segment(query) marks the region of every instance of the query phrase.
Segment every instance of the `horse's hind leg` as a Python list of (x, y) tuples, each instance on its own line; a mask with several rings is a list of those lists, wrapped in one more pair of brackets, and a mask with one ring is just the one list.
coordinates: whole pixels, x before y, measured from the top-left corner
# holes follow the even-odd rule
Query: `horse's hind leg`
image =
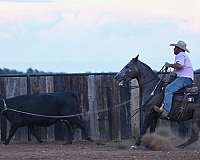
[(183, 148), (193, 143), (199, 139), (199, 131), (200, 129), (197, 121), (195, 122), (193, 122), (192, 127), (192, 132), (191, 136), (186, 142), (182, 144), (177, 146), (179, 148)]

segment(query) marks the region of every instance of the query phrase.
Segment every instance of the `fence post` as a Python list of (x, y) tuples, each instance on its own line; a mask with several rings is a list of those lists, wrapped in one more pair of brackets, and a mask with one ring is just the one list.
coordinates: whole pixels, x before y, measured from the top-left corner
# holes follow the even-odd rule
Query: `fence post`
[[(7, 119), (5, 118), (6, 117), (1, 115), (0, 118), (0, 129), (1, 133), (0, 131), (1, 135), (1, 141), (5, 142), (7, 135)], [(6, 94), (5, 83), (5, 79), (0, 79), (0, 87), (1, 91), (0, 89), (0, 94), (2, 97), (3, 98), (7, 99), (6, 98)]]
[(111, 94), (111, 88), (108, 86), (106, 86), (107, 101), (107, 106), (108, 104), (107, 108), (108, 106), (108, 121), (109, 125), (108, 123), (109, 127), (109, 130), (108, 128), (109, 132), (108, 134), (109, 140), (112, 140), (113, 139), (112, 128), (113, 130), (112, 125), (112, 118), (113, 104)]
[[(31, 94), (31, 90), (30, 79), (30, 75), (28, 74), (26, 75), (27, 79), (27, 95), (30, 95)], [(27, 127), (28, 133), (28, 141), (31, 141), (31, 131), (29, 127)]]

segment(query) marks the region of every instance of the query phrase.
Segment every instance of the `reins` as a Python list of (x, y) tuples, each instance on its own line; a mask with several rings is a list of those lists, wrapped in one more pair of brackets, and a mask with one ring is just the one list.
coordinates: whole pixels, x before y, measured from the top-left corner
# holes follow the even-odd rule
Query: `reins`
[[(134, 110), (135, 112), (132, 117), (134, 117), (141, 109), (143, 110), (145, 105), (151, 100), (154, 95), (156, 90), (161, 83), (163, 82), (162, 78), (160, 78), (159, 81), (158, 81), (150, 94), (151, 95), (147, 95), (145, 96), (149, 96), (149, 97), (144, 104), (143, 104), (138, 108)], [(157, 72), (158, 74), (161, 73), (167, 73), (168, 67), (167, 68), (164, 64), (161, 69), (159, 69), (161, 70)], [(145, 85), (153, 81), (154, 80), (156, 79), (154, 78), (153, 78), (149, 80), (141, 84), (141, 85)], [(131, 86), (131, 89), (135, 89), (139, 88), (139, 86)]]
[[(149, 102), (154, 95), (156, 90), (161, 83), (162, 83), (162, 78), (160, 78), (158, 82), (156, 84), (153, 90), (150, 95), (150, 96), (142, 106), (144, 106)], [(169, 68), (164, 65), (160, 70), (158, 73), (166, 73), (168, 69)], [(143, 107), (143, 108), (144, 108), (145, 107)]]
[[(167, 68), (164, 64), (161, 69), (157, 72), (159, 74), (162, 73), (160, 74), (167, 73), (168, 67)], [(157, 83), (155, 87), (152, 92), (152, 93), (155, 92), (156, 89), (160, 83), (161, 81), (162, 83), (162, 79), (160, 77), (160, 79)], [(149, 80), (141, 84), (141, 85), (145, 85), (153, 81), (154, 80), (156, 79), (154, 78), (153, 78)], [(137, 85), (129, 87), (132, 89), (136, 89), (140, 87)], [(121, 87), (125, 87), (127, 86), (123, 86)]]

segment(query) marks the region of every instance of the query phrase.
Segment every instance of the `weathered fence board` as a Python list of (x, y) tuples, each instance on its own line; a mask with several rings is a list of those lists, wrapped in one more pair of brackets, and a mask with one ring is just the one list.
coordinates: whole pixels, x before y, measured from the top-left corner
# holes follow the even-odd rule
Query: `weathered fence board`
[(105, 87), (103, 81), (104, 83), (104, 76), (96, 76), (96, 90), (97, 106), (98, 116), (99, 130), (99, 134), (101, 139), (105, 139), (109, 140), (110, 138), (110, 133), (108, 128), (109, 128), (108, 112), (108, 108), (106, 102), (107, 101), (106, 98)]
[(94, 75), (90, 75), (89, 77), (88, 75), (88, 94), (89, 108), (88, 112), (90, 128), (90, 135), (93, 140), (94, 138), (94, 140), (99, 138), (99, 126), (98, 115), (97, 111), (98, 113), (97, 103), (96, 94), (95, 77)]
[(139, 100), (139, 85), (135, 79), (131, 81), (131, 86), (129, 87), (133, 88), (131, 90), (130, 102), (131, 110), (130, 108), (131, 116), (131, 127), (133, 128), (131, 128), (133, 135), (131, 136), (135, 137), (135, 138), (139, 136), (140, 132), (140, 115), (138, 112), (136, 115), (136, 110), (140, 107)]
[[(6, 83), (5, 90), (5, 96), (8, 98), (16, 96), (25, 94), (27, 93), (26, 78), (23, 78), (14, 77), (10, 78), (5, 78), (5, 85)], [(27, 128), (25, 127), (21, 127), (23, 128), (18, 129), (16, 133), (12, 139), (12, 141), (23, 141), (27, 139)], [(9, 122), (7, 126), (8, 130), (10, 129), (10, 126)], [(8, 137), (8, 133), (7, 131), (7, 135)]]
[[(30, 94), (45, 93), (54, 92), (53, 87), (53, 79), (52, 75), (51, 77), (39, 76), (41, 77), (30, 77)], [(48, 130), (48, 131), (47, 133), (47, 129), (46, 127), (37, 127), (36, 130), (38, 131), (36, 131), (43, 140), (47, 140), (47, 137), (51, 139), (51, 141), (54, 137), (54, 126), (49, 126), (48, 128), (52, 128)], [(34, 137), (29, 133), (30, 138), (32, 139)]]

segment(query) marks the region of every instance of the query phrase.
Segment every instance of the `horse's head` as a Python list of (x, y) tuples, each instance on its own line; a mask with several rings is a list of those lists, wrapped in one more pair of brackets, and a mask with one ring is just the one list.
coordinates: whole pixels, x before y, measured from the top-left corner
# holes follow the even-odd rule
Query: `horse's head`
[(118, 81), (120, 85), (123, 85), (123, 83), (127, 82), (133, 79), (138, 77), (139, 72), (138, 67), (138, 59), (139, 55), (138, 55), (130, 61), (119, 73), (118, 72), (114, 78), (116, 78), (114, 79)]

